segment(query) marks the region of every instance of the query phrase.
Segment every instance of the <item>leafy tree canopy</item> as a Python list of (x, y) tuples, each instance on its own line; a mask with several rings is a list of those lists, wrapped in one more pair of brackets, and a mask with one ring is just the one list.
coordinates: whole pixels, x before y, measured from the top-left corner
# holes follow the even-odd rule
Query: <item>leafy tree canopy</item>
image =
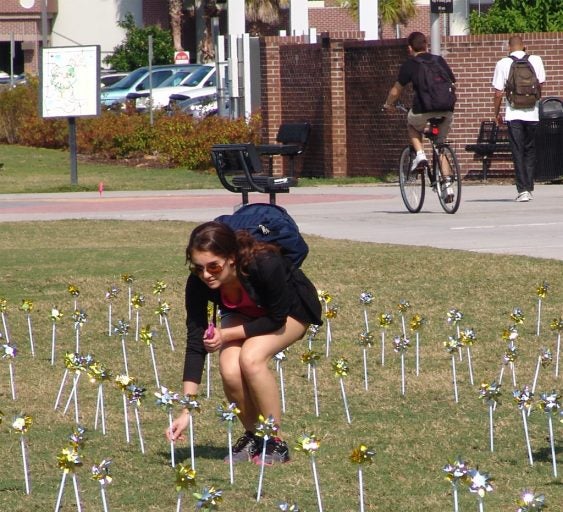
[(132, 14), (128, 13), (122, 21), (118, 22), (118, 26), (126, 30), (125, 38), (123, 42), (114, 48), (113, 54), (104, 58), (104, 62), (110, 65), (113, 69), (121, 71), (131, 71), (148, 64), (148, 36), (152, 34), (153, 44), (153, 64), (168, 64), (173, 63), (174, 49), (171, 33), (156, 26), (140, 27), (136, 26), (134, 18)]
[(552, 32), (563, 31), (563, 12), (561, 0), (496, 0), (487, 12), (480, 15), (476, 10), (471, 13), (469, 22), (471, 34), (502, 33)]

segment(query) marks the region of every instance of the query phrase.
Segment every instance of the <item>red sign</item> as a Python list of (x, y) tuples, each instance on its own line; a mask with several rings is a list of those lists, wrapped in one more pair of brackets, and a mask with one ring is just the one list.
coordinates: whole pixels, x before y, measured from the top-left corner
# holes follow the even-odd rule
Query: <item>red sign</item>
[(174, 55), (174, 63), (177, 64), (189, 64), (190, 62), (190, 56), (188, 51), (176, 51)]

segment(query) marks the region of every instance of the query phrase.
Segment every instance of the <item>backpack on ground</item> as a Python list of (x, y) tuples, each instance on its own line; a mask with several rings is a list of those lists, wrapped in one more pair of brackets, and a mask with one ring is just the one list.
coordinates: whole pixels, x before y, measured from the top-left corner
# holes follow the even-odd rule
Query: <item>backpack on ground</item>
[(423, 56), (414, 58), (419, 64), (418, 76), (417, 77), (418, 95), (423, 112), (444, 111), (453, 111), (457, 98), (455, 91), (455, 87), (447, 71), (440, 62), (437, 56), (432, 55), (428, 58), (429, 53)]
[(290, 259), (296, 267), (300, 266), (305, 259), (309, 251), (308, 246), (299, 231), (297, 224), (284, 208), (279, 206), (265, 203), (245, 204), (231, 215), (220, 215), (215, 220), (226, 224), (234, 230), (246, 230), (259, 241), (276, 244), (281, 247), (281, 253)]
[(506, 98), (513, 109), (527, 109), (534, 108), (541, 95), (540, 85), (537, 76), (533, 67), (529, 60), (529, 54), (520, 59), (510, 54), (512, 62), (505, 88)]

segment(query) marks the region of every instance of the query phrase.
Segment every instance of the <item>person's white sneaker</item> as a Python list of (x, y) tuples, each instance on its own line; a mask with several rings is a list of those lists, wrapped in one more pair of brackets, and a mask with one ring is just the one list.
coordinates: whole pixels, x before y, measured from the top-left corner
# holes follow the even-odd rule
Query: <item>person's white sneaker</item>
[(528, 202), (530, 199), (530, 194), (528, 191), (524, 191), (520, 193), (519, 193), (515, 200), (517, 202)]
[(531, 191), (528, 192), (529, 196), (529, 199), (530, 201), (534, 199), (533, 195)]
[(414, 171), (416, 169), (421, 168), (427, 164), (427, 159), (425, 153), (420, 153), (422, 154), (417, 154), (412, 162), (410, 171)]

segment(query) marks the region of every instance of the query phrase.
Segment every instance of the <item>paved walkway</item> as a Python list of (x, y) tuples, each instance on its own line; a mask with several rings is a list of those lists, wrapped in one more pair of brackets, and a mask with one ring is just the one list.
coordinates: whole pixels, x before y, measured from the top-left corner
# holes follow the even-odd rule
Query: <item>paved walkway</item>
[[(467, 250), (488, 253), (514, 254), (563, 260), (563, 185), (538, 185), (534, 194), (535, 200), (528, 203), (514, 203), (515, 187), (506, 185), (468, 185), (463, 188), (462, 203), (456, 215), (445, 214), (440, 207), (436, 195), (428, 193), (423, 211), (412, 215), (405, 210), (397, 185), (338, 187), (334, 186), (294, 188), (288, 195), (278, 195), (278, 204), (285, 207), (297, 221), (303, 233), (318, 235), (329, 238)], [(201, 222), (232, 211), (240, 200), (240, 196), (223, 190), (192, 190), (188, 191), (120, 192), (90, 193), (28, 194), (0, 195), (0, 222), (72, 219), (177, 220)], [(251, 194), (251, 202), (267, 201), (267, 196)]]

